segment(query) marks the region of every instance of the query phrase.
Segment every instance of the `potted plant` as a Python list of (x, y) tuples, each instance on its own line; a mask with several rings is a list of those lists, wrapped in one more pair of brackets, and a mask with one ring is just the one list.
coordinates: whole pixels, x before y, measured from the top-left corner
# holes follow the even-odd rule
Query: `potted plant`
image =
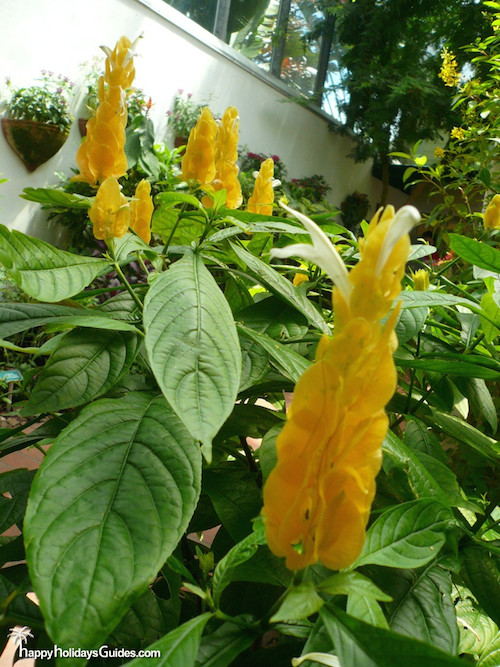
[(2, 129), (7, 142), (23, 162), (29, 171), (33, 171), (57, 153), (66, 140), (72, 121), (68, 106), (68, 99), (74, 84), (66, 77), (42, 70), (39, 84), (27, 87), (15, 88), (8, 82), (11, 93), (10, 99), (4, 104), (5, 115), (2, 119)]
[(174, 137), (174, 145), (176, 149), (187, 143), (191, 129), (195, 126), (201, 111), (205, 104), (195, 104), (192, 100), (192, 94), (188, 93), (184, 95), (184, 91), (180, 88), (174, 98), (173, 109), (167, 111), (168, 123)]

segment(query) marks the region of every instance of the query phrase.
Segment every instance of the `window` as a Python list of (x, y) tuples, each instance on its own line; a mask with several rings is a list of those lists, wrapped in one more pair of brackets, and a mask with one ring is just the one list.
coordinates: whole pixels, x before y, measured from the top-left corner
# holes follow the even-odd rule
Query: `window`
[(319, 0), (165, 0), (172, 6), (214, 34), (263, 69), (284, 82), (293, 90), (311, 100), (336, 120), (344, 121), (341, 106), (346, 100), (346, 93), (342, 85), (343, 73), (340, 63), (341, 54), (338, 45), (333, 44), (333, 18), (322, 11)]

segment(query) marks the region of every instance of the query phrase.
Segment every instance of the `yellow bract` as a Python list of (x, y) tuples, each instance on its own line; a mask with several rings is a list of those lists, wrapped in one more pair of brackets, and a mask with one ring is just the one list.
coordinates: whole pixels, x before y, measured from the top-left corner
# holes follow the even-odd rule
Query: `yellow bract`
[(484, 229), (500, 229), (500, 195), (495, 195), (490, 203), (486, 209), (484, 213)]
[(191, 130), (186, 149), (182, 162), (182, 177), (186, 180), (196, 180), (201, 185), (205, 185), (209, 184), (214, 180), (216, 172), (215, 161), (215, 139), (217, 132), (217, 126), (208, 107), (204, 107), (194, 128)]
[(430, 283), (429, 276), (429, 272), (424, 269), (420, 269), (415, 271), (412, 275), (414, 282), (414, 291), (426, 291), (429, 287)]
[(104, 47), (107, 56), (104, 75), (100, 77), (98, 84), (98, 96), (99, 104), (94, 116), (87, 122), (87, 134), (77, 152), (76, 162), (81, 172), (71, 180), (86, 182), (94, 186), (111, 177), (118, 178), (127, 172), (127, 161), (124, 150), (125, 144), (125, 128), (127, 120), (126, 89), (132, 83), (135, 73), (132, 55), (132, 42), (126, 37), (121, 37), (113, 51)]
[(274, 192), (273, 188), (274, 178), (274, 161), (270, 158), (266, 158), (262, 163), (254, 185), (253, 193), (248, 200), (247, 209), (249, 212), (258, 213), (264, 215), (272, 215), (274, 198)]
[(151, 185), (145, 180), (141, 180), (137, 186), (135, 192), (135, 196), (130, 202), (130, 221), (129, 225), (148, 245), (151, 238), (151, 220), (154, 208), (151, 196)]
[[(285, 557), (287, 567), (296, 570), (320, 561), (332, 570), (348, 567), (360, 555), (365, 539), (365, 529), (375, 492), (375, 478), (381, 466), (381, 445), (387, 431), (388, 419), (383, 409), (396, 388), (396, 373), (392, 356), (397, 344), (394, 330), (399, 308), (394, 309), (383, 326), (379, 321), (387, 316), (400, 290), (400, 283), (409, 250), (408, 226), (415, 221), (415, 210), (411, 207), (396, 219), (393, 207), (387, 207), (372, 219), (365, 238), (360, 241), (361, 260), (348, 275), (348, 285), (334, 289), (335, 330), (333, 336), (324, 336), (318, 347), (315, 362), (302, 376), (297, 383), (285, 426), (277, 440), (278, 463), (269, 476), (264, 489), (264, 512), (268, 544), (276, 555)], [(319, 257), (323, 252), (315, 248), (313, 252)], [(318, 235), (315, 244), (323, 243)], [(315, 224), (308, 220), (307, 226)]]
[(116, 237), (120, 238), (128, 231), (130, 216), (130, 212), (128, 201), (125, 196), (121, 193), (119, 184), (116, 178), (110, 177), (100, 185), (93, 203), (89, 211), (89, 217), (93, 224), (93, 232), (96, 239), (105, 240)]

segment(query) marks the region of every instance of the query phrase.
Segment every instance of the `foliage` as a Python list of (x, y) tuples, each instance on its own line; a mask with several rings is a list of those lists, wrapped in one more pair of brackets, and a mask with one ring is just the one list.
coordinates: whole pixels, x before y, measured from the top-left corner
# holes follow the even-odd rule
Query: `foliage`
[(68, 100), (74, 84), (66, 77), (42, 70), (41, 73), (40, 84), (21, 88), (13, 88), (10, 82), (11, 96), (9, 100), (4, 103), (7, 117), (17, 119), (32, 120), (56, 126), (63, 132), (68, 132), (73, 119), (68, 108)]
[(500, 192), (500, 181), (498, 167), (500, 159), (500, 147), (498, 137), (500, 126), (497, 110), (497, 103), (500, 92), (499, 82), (500, 66), (498, 55), (500, 44), (500, 3), (491, 2), (487, 5), (494, 11), (491, 17), (491, 33), (466, 48), (474, 68), (472, 78), (457, 89), (452, 104), (460, 116), (445, 149), (436, 150), (437, 163), (433, 165), (424, 164), (423, 156), (419, 156), (419, 144), (415, 145), (411, 154), (400, 155), (415, 162), (417, 167), (407, 169), (406, 178), (415, 183), (425, 183), (436, 202), (428, 218), (428, 223), (435, 231), (438, 239), (449, 231), (461, 231), (472, 235), (482, 232), (483, 211), (492, 196)]
[(168, 119), (168, 126), (171, 128), (173, 136), (188, 139), (191, 130), (195, 125), (201, 111), (205, 104), (197, 104), (192, 101), (192, 94), (188, 93), (184, 95), (184, 91), (180, 88), (174, 98), (173, 109), (167, 111)]
[[(438, 267), (430, 259), (436, 248), (419, 242), (411, 246), (409, 259), (414, 273), (427, 268), (428, 290), (408, 272), (389, 318), (398, 340), (381, 336), (398, 370), (398, 388), (386, 407), (389, 424), (365, 541), (358, 558), (340, 572), (317, 563), (294, 573), (270, 550), (262, 517), (262, 490), (277, 464), (276, 440), (286, 420), (285, 396), (312, 366), (315, 355), (330, 348), (332, 326), (341, 330), (347, 315), (340, 296), (359, 281), (359, 322), (350, 320), (354, 333), (332, 361), (334, 368), (354, 365), (357, 382), (365, 382), (365, 369), (379, 366), (377, 350), (358, 367), (350, 345), (363, 343), (364, 312), (391, 300), (391, 289), (382, 293), (371, 283), (390, 281), (397, 292), (404, 257), (390, 252), (379, 272), (377, 256), (367, 251), (372, 272), (349, 277), (344, 267), (338, 291), (316, 263), (322, 264), (318, 241), (331, 250), (332, 239), (341, 257), (334, 264), (356, 268), (367, 244), (339, 225), (329, 223), (321, 230), (276, 211), (266, 216), (225, 207), (225, 189), (211, 193), (211, 206), (203, 206), (204, 191), (194, 180), (183, 192), (169, 185), (156, 195), (152, 227), (162, 244), (148, 245), (134, 233), (107, 240), (95, 258), (60, 250), (42, 241), (0, 226), (0, 261), (30, 300), (0, 304), (0, 339), (5, 350), (19, 333), (39, 331), (38, 347), (24, 348), (24, 355), (46, 355), (46, 363), (29, 380), (22, 415), (38, 427), (27, 435), (21, 428), (0, 432), (1, 455), (31, 446), (51, 445), (37, 474), (21, 469), (1, 474), (3, 531), (16, 525), (23, 535), (0, 542), (3, 626), (29, 625), (41, 646), (78, 647), (92, 653), (92, 665), (110, 664), (97, 652), (100, 645), (137, 652), (116, 657), (116, 664), (147, 665), (141, 649), (160, 651), (155, 664), (175, 667), (287, 665), (300, 656), (346, 667), (376, 664), (384, 667), (457, 666), (473, 661), (484, 667), (495, 662), (500, 643), (500, 519), (498, 419), (500, 364), (499, 252), (493, 245), (494, 231), (478, 241), (458, 233), (449, 238), (456, 260)], [(46, 189), (31, 195), (62, 208), (89, 210), (94, 197)], [(294, 408), (293, 420), (298, 433), (312, 424), (321, 434), (325, 397), (320, 395), (303, 410)], [(359, 398), (359, 410), (369, 411), (396, 380), (394, 373), (380, 372), (380, 384)], [(335, 392), (338, 375), (326, 375), (309, 390)], [(88, 289), (95, 279), (114, 271), (119, 285)], [(132, 285), (124, 268), (138, 263), (142, 277)], [(309, 459), (290, 468), (291, 479), (301, 480)], [(351, 446), (356, 446), (356, 412), (351, 412)], [(64, 659), (70, 667), (84, 665), (88, 656)], [(322, 475), (332, 473), (325, 461), (313, 460)], [(35, 590), (40, 609), (24, 594)], [(300, 250), (307, 263), (288, 258)], [(345, 393), (360, 394), (352, 380)], [(388, 239), (395, 246), (407, 237)]]

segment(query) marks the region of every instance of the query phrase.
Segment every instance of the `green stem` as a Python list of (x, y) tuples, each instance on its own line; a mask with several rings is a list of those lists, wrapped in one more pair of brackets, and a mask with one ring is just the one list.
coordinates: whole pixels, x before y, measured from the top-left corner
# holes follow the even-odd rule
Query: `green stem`
[(142, 311), (144, 307), (143, 304), (139, 298), (135, 293), (131, 285), (127, 280), (118, 263), (115, 260), (114, 267), (122, 282), (125, 287), (138, 307)]
[[(411, 403), (411, 399), (415, 380), (416, 370), (414, 367), (411, 371), (410, 383), (407, 395), (407, 400), (405, 408), (405, 414), (409, 411)], [(420, 350), (421, 338), (421, 333), (419, 330), (417, 337), (417, 345), (415, 357), (418, 359)]]
[(485, 510), (484, 515), (478, 518), (471, 528), (472, 532), (476, 534), (479, 530), (489, 518), (491, 514), (500, 503), (500, 488), (498, 488), (493, 491), (491, 500), (486, 509)]
[(149, 274), (149, 272), (145, 264), (140, 251), (138, 250), (136, 253), (137, 258), (140, 265), (145, 275), (148, 276)]

